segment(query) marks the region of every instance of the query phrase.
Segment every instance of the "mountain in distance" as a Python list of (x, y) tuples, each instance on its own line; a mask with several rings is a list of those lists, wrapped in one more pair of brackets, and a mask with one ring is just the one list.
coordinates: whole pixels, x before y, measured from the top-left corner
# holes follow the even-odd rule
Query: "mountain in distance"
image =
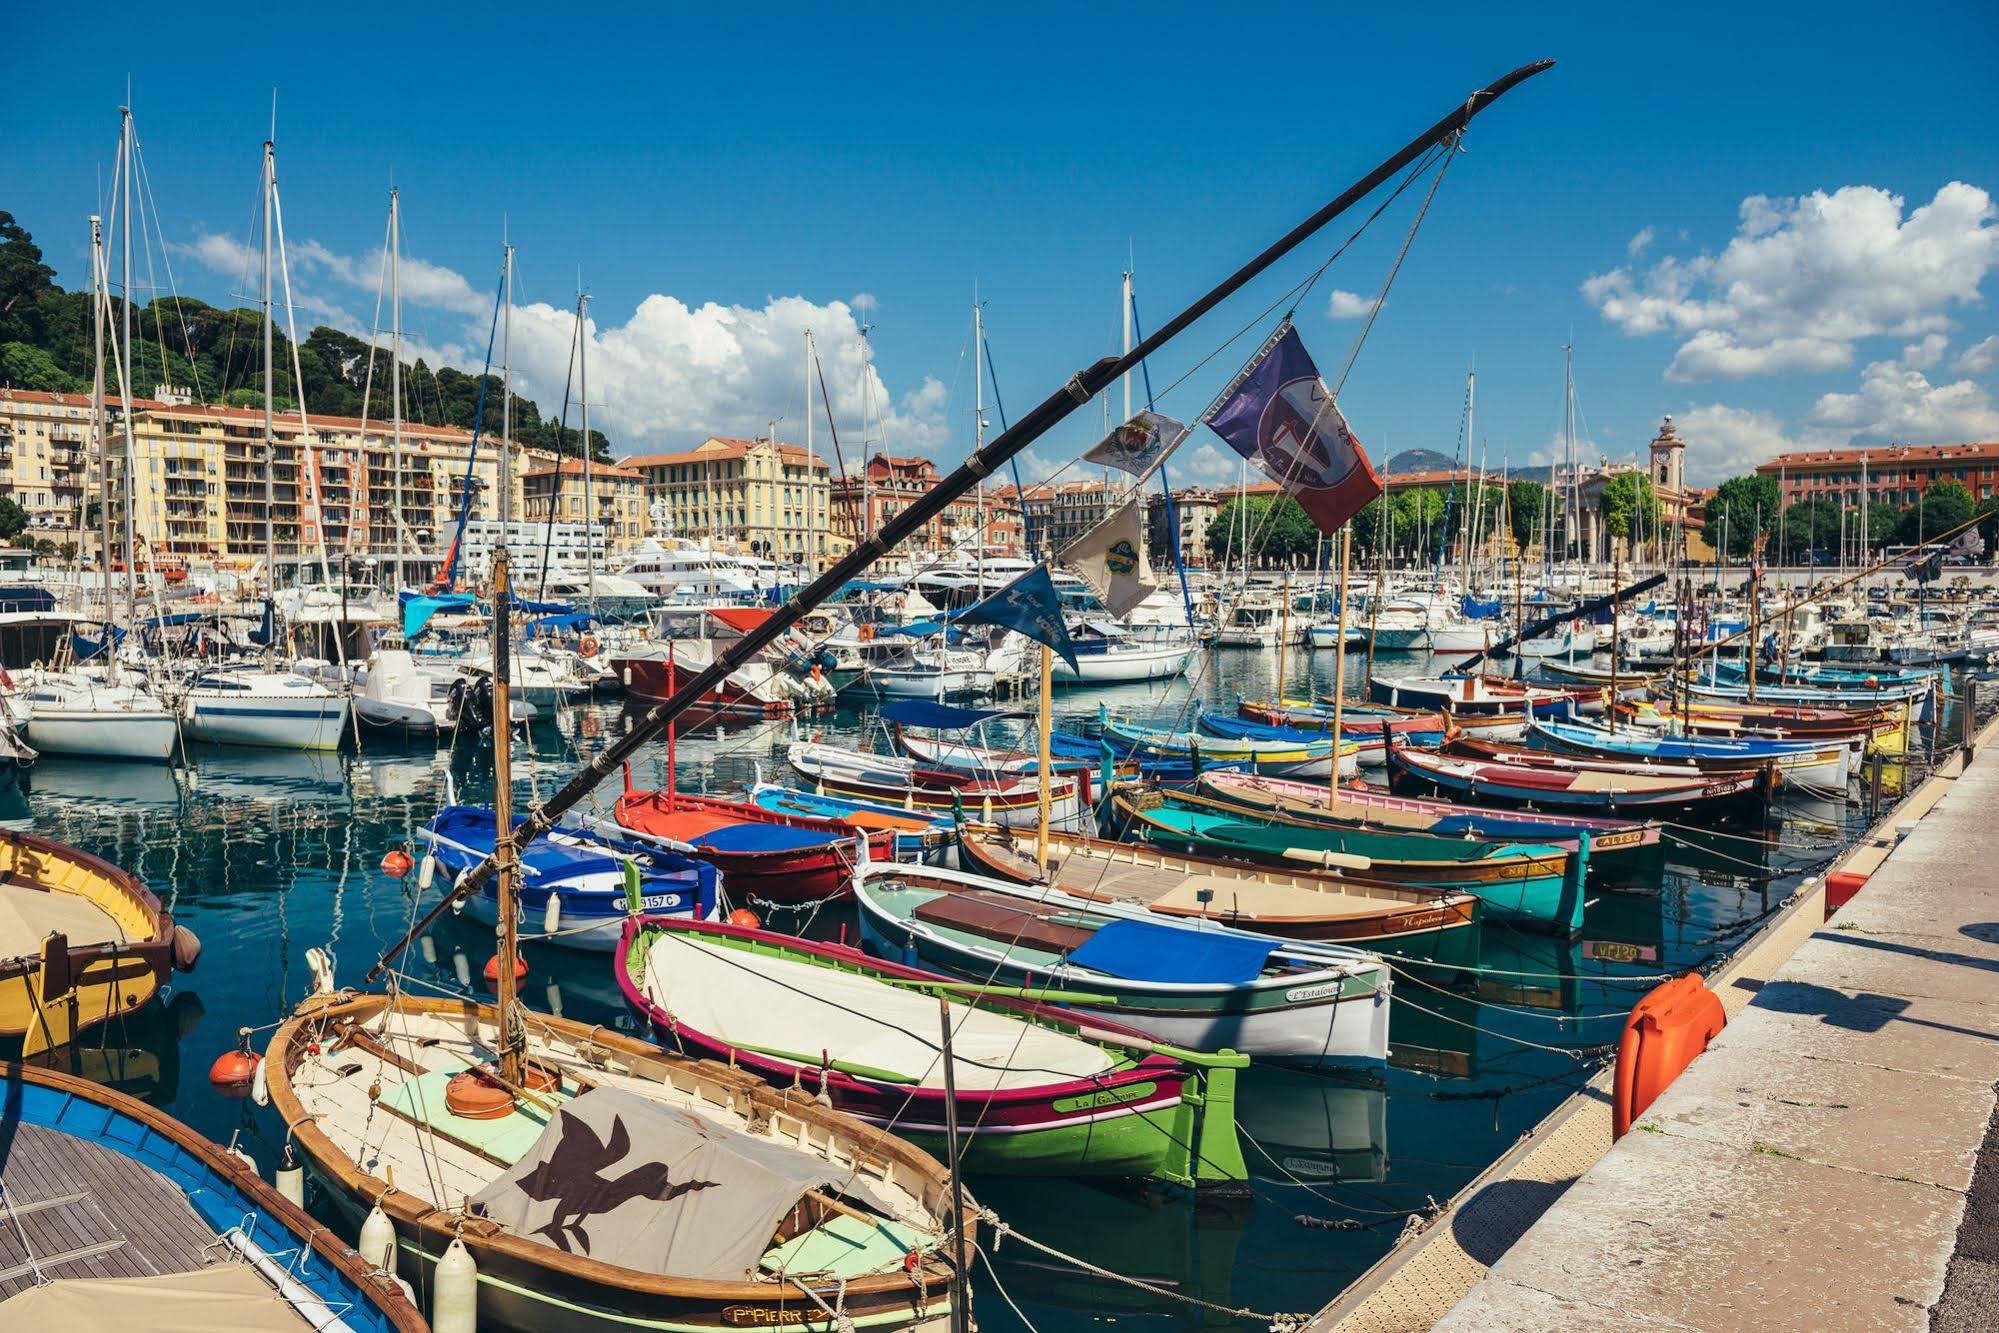
[(1449, 471), (1454, 467), (1454, 458), (1432, 449), (1415, 448), (1402, 451), (1389, 458), (1383, 471), (1392, 474), (1400, 474)]

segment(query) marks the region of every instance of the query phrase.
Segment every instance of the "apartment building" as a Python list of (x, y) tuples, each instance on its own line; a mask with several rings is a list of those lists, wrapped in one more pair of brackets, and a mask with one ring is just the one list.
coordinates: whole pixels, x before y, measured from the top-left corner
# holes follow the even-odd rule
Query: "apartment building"
[(818, 567), (837, 555), (832, 536), (830, 470), (826, 460), (801, 447), (766, 437), (751, 439), (711, 437), (689, 451), (636, 456), (622, 462), (641, 477), (656, 535), (734, 543), (741, 552)]

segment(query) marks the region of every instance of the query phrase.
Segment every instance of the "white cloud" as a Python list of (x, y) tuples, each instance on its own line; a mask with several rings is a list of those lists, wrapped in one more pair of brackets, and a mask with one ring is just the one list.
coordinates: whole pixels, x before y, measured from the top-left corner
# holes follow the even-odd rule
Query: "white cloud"
[(1917, 342), (1906, 345), (1903, 350), (1902, 363), (1915, 369), (1927, 371), (1939, 364), (1948, 345), (1947, 335), (1933, 332)]
[(1984, 189), (1953, 181), (1904, 217), (1904, 199), (1874, 187), (1850, 186), (1787, 200), (1754, 195), (1741, 203), (1738, 233), (1719, 255), (1665, 256), (1646, 269), (1625, 265), (1588, 278), (1581, 290), (1603, 317), (1633, 337), (1668, 333), (1683, 339), (1666, 377), (1678, 381), (1744, 377), (1790, 370), (1822, 371), (1852, 363), (1854, 342), (1876, 336), (1915, 338), (1950, 330), (1952, 307), (1977, 303), (1981, 282), (1999, 259), (1999, 233), (1993, 201)]
[(1182, 451), (1175, 454), (1169, 466), (1175, 486), (1194, 484), (1213, 486), (1236, 483), (1241, 477), (1241, 457), (1231, 452), (1225, 453), (1211, 442), (1203, 442), (1190, 453)]
[(877, 309), (879, 303), (876, 297), (867, 291), (857, 292), (850, 300), (849, 304), (853, 310), (863, 313), (869, 313)]
[(1999, 413), (1986, 390), (1971, 379), (1933, 385), (1921, 366), (1905, 360), (1875, 362), (1864, 368), (1858, 393), (1827, 393), (1818, 398), (1805, 417), (1811, 426), (1843, 435), (1850, 441), (1866, 443), (1904, 442), (1955, 443), (1999, 439)]
[(1991, 335), (1974, 344), (1959, 356), (1952, 366), (1957, 373), (1968, 375), (1984, 375), (1999, 365), (1999, 335)]
[(1645, 251), (1653, 242), (1656, 234), (1654, 227), (1649, 225), (1644, 227), (1631, 237), (1627, 245), (1627, 255), (1634, 259)]
[(1694, 406), (1675, 415), (1675, 425), (1687, 443), (1686, 474), (1691, 484), (1706, 485), (1751, 471), (1757, 464), (1801, 445), (1787, 434), (1784, 421), (1774, 413), (1713, 403)]
[[(811, 329), (843, 444), (855, 455), (861, 445), (935, 454), (950, 445), (946, 386), (933, 377), (896, 396), (869, 361), (856, 314), (875, 307), (875, 297), (861, 292), (852, 301), (817, 304), (801, 296), (770, 298), (761, 308), (708, 302), (697, 306), (665, 293), (646, 296), (623, 324), (589, 323), (588, 368), (592, 423), (628, 454), (683, 448), (710, 434), (761, 434), (778, 418), (781, 438), (801, 439), (804, 432), (804, 331)], [(481, 364), (493, 299), (452, 269), (405, 254), (398, 269), (405, 309), (405, 357), (474, 370)], [(514, 307), (513, 352), (519, 391), (538, 400), (545, 413), (558, 412), (569, 364), (573, 311), (539, 303)], [(368, 329), (346, 314), (328, 292), (344, 289), (374, 294), (382, 264), (379, 250), (353, 257), (308, 240), (290, 247), (295, 305), (364, 337)], [(204, 235), (183, 249), (204, 266), (233, 279), (253, 270), (261, 256), (228, 236)], [(823, 407), (815, 391), (811, 405), (817, 445), (830, 453)], [(443, 337), (426, 331), (424, 310), (442, 318)]]
[(1329, 318), (1337, 320), (1364, 318), (1373, 310), (1374, 299), (1341, 289), (1334, 289), (1330, 295), (1327, 312)]

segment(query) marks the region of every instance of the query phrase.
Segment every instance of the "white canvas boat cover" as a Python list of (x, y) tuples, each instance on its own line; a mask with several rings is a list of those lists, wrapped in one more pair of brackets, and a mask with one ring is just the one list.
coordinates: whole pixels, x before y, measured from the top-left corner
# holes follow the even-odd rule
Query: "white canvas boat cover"
[(525, 1157), (471, 1200), (473, 1206), (512, 1232), (591, 1259), (661, 1276), (740, 1281), (754, 1273), (780, 1221), (806, 1191), (830, 1184), (848, 1194), (868, 1192), (840, 1166), (783, 1142), (735, 1130), (621, 1089), (600, 1086), (563, 1105)]
[(198, 1271), (145, 1278), (62, 1279), (27, 1288), (0, 1305), (0, 1327), (83, 1333), (264, 1333), (308, 1333), (312, 1326), (248, 1264), (224, 1264)]

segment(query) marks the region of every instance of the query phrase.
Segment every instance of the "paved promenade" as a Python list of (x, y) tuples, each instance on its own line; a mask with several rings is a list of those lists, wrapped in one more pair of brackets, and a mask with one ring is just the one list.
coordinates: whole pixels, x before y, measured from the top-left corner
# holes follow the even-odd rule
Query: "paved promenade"
[(1612, 1149), (1555, 1199), (1436, 1326), (1448, 1330), (1630, 1329), (1999, 1329), (1999, 1142), (1992, 1137), (1999, 1070), (1999, 743), (1985, 747), (1879, 866), (1860, 895), (1763, 980), (1744, 974), (1719, 983), (1732, 1017), (1723, 1034)]

